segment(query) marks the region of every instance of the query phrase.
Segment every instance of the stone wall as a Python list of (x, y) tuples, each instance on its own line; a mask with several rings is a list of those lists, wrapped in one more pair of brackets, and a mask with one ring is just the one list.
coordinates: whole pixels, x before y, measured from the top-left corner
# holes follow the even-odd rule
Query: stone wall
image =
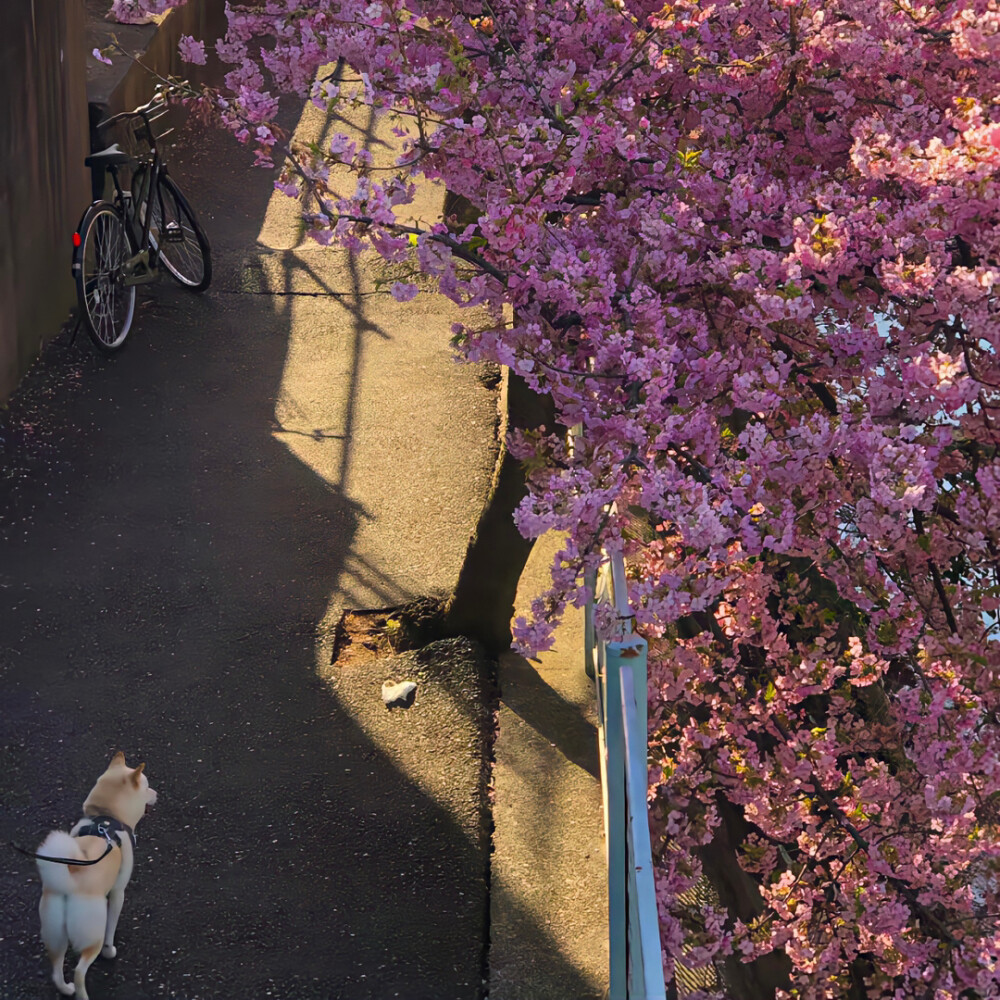
[(90, 198), (90, 183), (82, 161), (89, 150), (85, 63), (86, 22), (82, 0), (1, 0), (0, 5), (0, 79), (5, 96), (0, 105), (0, 289), (0, 401), (6, 399), (45, 339), (57, 333), (76, 300), (70, 271), (72, 234)]

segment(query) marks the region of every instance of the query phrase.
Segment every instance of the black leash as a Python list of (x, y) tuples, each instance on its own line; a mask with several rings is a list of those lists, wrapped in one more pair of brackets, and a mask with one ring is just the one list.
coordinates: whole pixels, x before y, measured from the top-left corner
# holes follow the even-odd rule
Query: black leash
[(103, 854), (99, 858), (91, 860), (68, 859), (48, 856), (29, 851), (9, 841), (9, 845), (23, 855), (35, 859), (72, 866), (89, 866), (97, 864), (105, 858), (115, 847), (120, 847), (113, 834), (123, 831), (127, 833), (134, 848), (136, 841), (134, 831), (126, 824), (110, 816), (92, 817), (87, 825), (81, 828), (75, 836), (78, 838), (84, 836), (101, 836), (107, 841), (107, 846)]
[(17, 845), (10, 841), (8, 842), (11, 847), (23, 855), (35, 859), (58, 863), (70, 866), (88, 866), (97, 864), (105, 858), (113, 849), (115, 845), (109, 840), (104, 853), (97, 859), (91, 860), (69, 859), (47, 856), (31, 852)]

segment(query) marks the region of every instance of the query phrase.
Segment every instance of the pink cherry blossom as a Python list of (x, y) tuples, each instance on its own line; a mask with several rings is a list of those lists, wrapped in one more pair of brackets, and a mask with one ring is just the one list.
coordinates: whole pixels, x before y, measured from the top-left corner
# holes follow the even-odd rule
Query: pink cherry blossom
[(401, 302), (405, 302), (414, 298), (418, 292), (418, 288), (415, 284), (396, 281), (392, 285), (390, 290), (394, 299)]
[[(528, 471), (529, 491), (515, 517), (524, 535), (564, 532), (550, 588), (514, 626), (521, 649), (544, 649), (567, 602), (581, 602), (603, 546), (625, 549), (637, 625), (649, 640), (650, 806), (665, 973), (672, 980), (684, 946), (694, 961), (744, 969), (750, 996), (961, 1000), (1000, 998), (1000, 314), (1000, 6), (993, 0), (917, 4), (886, 0), (732, 0), (710, 4), (687, 0), (548, 0), (543, 4), (425, 0), (274, 0), (229, 10), (229, 31), (215, 49), (229, 67), (226, 88), (202, 98), (266, 166), (282, 161), (281, 190), (311, 194), (308, 227), (317, 240), (373, 247), (393, 266), (418, 270), (446, 296), (477, 311), (452, 331), (463, 357), (509, 365), (554, 402), (559, 426), (512, 436), (508, 446)], [(328, 137), (326, 148), (294, 149), (273, 121), (280, 93), (295, 93), (333, 111), (355, 101), (398, 116), (399, 159), (386, 170), (345, 134)], [(440, 181), (477, 210), (442, 222), (404, 226), (399, 212), (425, 180)], [(710, 904), (693, 913), (685, 895), (705, 876), (746, 889), (746, 905)], [(352, 193), (334, 197), (327, 178), (347, 168), (358, 178)], [(783, 954), (781, 982), (757, 979)], [(392, 294), (411, 298), (417, 285), (398, 279)], [(133, 0), (137, 13), (168, 1)]]
[(178, 47), (181, 57), (186, 61), (198, 65), (204, 65), (206, 61), (205, 43), (190, 36), (182, 36), (179, 41)]

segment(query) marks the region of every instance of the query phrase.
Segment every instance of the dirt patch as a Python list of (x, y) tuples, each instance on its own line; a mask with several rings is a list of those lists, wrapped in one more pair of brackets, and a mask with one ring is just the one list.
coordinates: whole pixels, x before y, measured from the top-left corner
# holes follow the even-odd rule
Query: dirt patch
[(383, 610), (345, 611), (336, 625), (331, 663), (342, 666), (355, 665), (382, 656), (395, 655), (385, 630), (387, 622), (392, 613), (392, 608)]
[(330, 663), (340, 665), (352, 664), (420, 649), (443, 638), (444, 602), (431, 598), (419, 598), (402, 607), (371, 610), (349, 610), (344, 612), (336, 626)]
[[(495, 660), (476, 642), (465, 637), (434, 638), (424, 643), (422, 639), (440, 633), (441, 603), (425, 598), (400, 608), (345, 611), (336, 625), (328, 679), (362, 724), (374, 726), (380, 741), (400, 752), (403, 743), (423, 743), (428, 752), (456, 738), (463, 738), (474, 756), (481, 760), (485, 782), (482, 792), (489, 784), (498, 697)], [(390, 711), (381, 702), (382, 683), (397, 684), (410, 681), (417, 685), (416, 698), (403, 711)]]

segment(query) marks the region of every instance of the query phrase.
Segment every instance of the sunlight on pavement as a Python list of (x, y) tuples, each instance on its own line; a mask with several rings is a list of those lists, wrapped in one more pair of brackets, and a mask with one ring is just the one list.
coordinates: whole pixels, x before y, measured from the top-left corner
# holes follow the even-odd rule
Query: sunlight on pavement
[[(390, 676), (394, 661), (330, 666), (335, 629), (344, 610), (395, 607), (417, 596), (451, 592), (491, 479), (495, 457), (496, 396), (477, 381), (475, 369), (454, 364), (449, 329), (461, 311), (442, 295), (425, 291), (410, 303), (397, 303), (386, 289), (394, 273), (370, 250), (354, 258), (338, 247), (321, 247), (305, 235), (299, 202), (275, 191), (258, 238), (255, 280), (289, 311), (289, 340), (270, 433), (325, 484), (348, 513), (342, 529), (351, 548), (331, 587), (327, 611), (317, 630), (316, 670), (375, 747), (475, 839), (481, 822), (481, 797), (467, 775), (481, 764), (484, 695), (429, 673), (414, 677)], [(548, 892), (538, 868), (559, 870), (566, 859), (580, 873), (601, 862), (600, 793), (589, 768), (580, 764), (593, 749), (588, 741), (592, 725), (574, 700), (588, 685), (576, 656), (553, 653), (543, 662), (544, 679), (529, 667), (524, 676), (556, 711), (571, 704), (588, 748), (557, 747), (545, 714), (531, 708), (533, 697), (505, 701), (500, 714), (509, 731), (521, 728), (520, 751), (504, 751), (495, 774), (508, 790), (505, 807), (518, 802), (501, 835), (506, 854), (496, 859), (492, 880), (498, 921), (509, 925), (506, 969), (541, 960), (579, 976), (583, 993), (598, 995), (607, 948), (601, 934), (576, 933), (564, 900), (577, 914), (603, 908), (603, 898), (588, 898), (591, 882), (583, 876), (570, 894)], [(377, 165), (391, 164), (398, 141), (387, 118), (360, 107), (353, 122), (334, 119), (307, 103), (295, 132), (295, 140), (328, 143), (335, 132), (346, 132), (370, 149)], [(381, 701), (381, 681), (418, 680), (418, 694), (411, 710), (388, 712)], [(420, 189), (409, 215), (427, 220), (440, 218), (445, 191), (429, 184)], [(457, 770), (441, 765), (443, 759), (466, 762)]]
[[(421, 594), (451, 590), (470, 535), (487, 490), (493, 462), (494, 396), (477, 383), (473, 370), (456, 367), (449, 344), (451, 323), (459, 316), (456, 305), (430, 291), (407, 303), (397, 303), (378, 280), (392, 273), (372, 250), (355, 257), (336, 246), (322, 247), (305, 235), (300, 202), (276, 191), (272, 194), (258, 238), (254, 281), (289, 315), (289, 338), (281, 383), (276, 398), (271, 435), (338, 496), (352, 514), (351, 523), (330, 527), (345, 532), (352, 547), (332, 587), (327, 613), (318, 628), (317, 671), (337, 689), (330, 665), (332, 634), (343, 610), (395, 606)], [(419, 723), (411, 713), (412, 739), (397, 740), (392, 731), (407, 724), (406, 713), (388, 715), (379, 694), (382, 677), (371, 677), (370, 691), (338, 689), (338, 696), (370, 737), (408, 777), (452, 813), (469, 810), (468, 793), (442, 784), (427, 747), (420, 750)], [(392, 124), (363, 107), (357, 110), (357, 126), (305, 104), (292, 141), (328, 143), (332, 133), (346, 130), (369, 148), (378, 162), (388, 164), (395, 158)], [(439, 217), (444, 190), (426, 186), (415, 213)]]

